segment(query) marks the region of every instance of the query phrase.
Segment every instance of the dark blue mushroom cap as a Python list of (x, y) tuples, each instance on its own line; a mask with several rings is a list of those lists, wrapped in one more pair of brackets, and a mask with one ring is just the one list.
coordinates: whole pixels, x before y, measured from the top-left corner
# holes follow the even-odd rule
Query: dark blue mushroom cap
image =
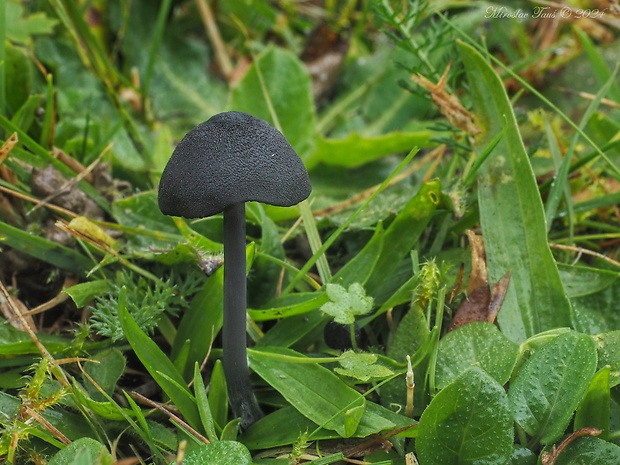
[(300, 158), (282, 134), (265, 121), (245, 113), (233, 111), (217, 114), (191, 130), (176, 147), (162, 174), (158, 195), (159, 207), (163, 214), (191, 218), (207, 217), (223, 211), (226, 207), (248, 201), (255, 201), (278, 206), (292, 206), (306, 199), (312, 191), (308, 174)]

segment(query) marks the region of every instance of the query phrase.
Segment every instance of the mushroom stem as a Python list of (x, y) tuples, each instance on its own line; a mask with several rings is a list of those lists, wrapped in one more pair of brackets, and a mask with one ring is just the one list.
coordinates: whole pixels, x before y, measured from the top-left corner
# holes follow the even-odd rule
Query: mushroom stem
[(224, 298), (223, 335), (223, 364), (231, 406), (235, 417), (241, 417), (241, 428), (246, 428), (263, 416), (252, 390), (249, 377), (246, 341), (246, 244), (245, 221), (245, 203), (236, 203), (224, 209)]

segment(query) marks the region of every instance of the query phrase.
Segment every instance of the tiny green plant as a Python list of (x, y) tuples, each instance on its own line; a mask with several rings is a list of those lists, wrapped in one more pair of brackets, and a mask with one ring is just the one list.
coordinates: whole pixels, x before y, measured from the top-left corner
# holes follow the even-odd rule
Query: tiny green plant
[(620, 151), (616, 51), (619, 42), (615, 9), (525, 2), (431, 2), (423, 0), (359, 0), (311, 2), (171, 0), (151, 1), (8, 0), (0, 3), (0, 462), (12, 465), (110, 465), (114, 463), (249, 465), (360, 463), (439, 465), (563, 465), (620, 463), (620, 330), (619, 195)]

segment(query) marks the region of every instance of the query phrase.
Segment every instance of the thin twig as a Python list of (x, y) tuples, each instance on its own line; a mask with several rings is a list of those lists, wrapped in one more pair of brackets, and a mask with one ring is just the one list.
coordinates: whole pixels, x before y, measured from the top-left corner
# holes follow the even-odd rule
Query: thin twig
[(205, 444), (209, 444), (210, 442), (207, 438), (203, 436), (179, 417), (171, 412), (161, 404), (153, 401), (133, 390), (132, 395), (138, 397), (141, 401), (150, 406), (162, 412), (172, 420), (180, 425), (184, 428), (197, 439)]
[(227, 79), (229, 79), (234, 69), (221, 36), (213, 13), (207, 1), (208, 0), (196, 0), (196, 2), (201, 18), (213, 47), (215, 52), (215, 57), (222, 73)]
[(75, 185), (90, 174), (99, 163), (102, 158), (112, 147), (112, 143), (109, 143), (93, 162), (75, 177), (70, 179), (55, 192), (47, 196), (45, 199), (37, 201), (35, 206), (26, 214), (29, 215), (38, 209), (48, 204), (55, 198), (71, 189)]
[(569, 251), (575, 252), (579, 254), (584, 254), (597, 257), (619, 268), (620, 268), (620, 262), (612, 259), (604, 255), (594, 251), (580, 247), (564, 245), (560, 244), (551, 243), (548, 245), (552, 248)]
[[(10, 195), (14, 197), (34, 203), (38, 203), (41, 201), (35, 197), (12, 190), (7, 188), (3, 186), (0, 186), (0, 191)], [(78, 216), (77, 214), (67, 209), (51, 204), (46, 204), (45, 207), (58, 213), (74, 218)]]
[[(313, 214), (316, 217), (327, 217), (345, 210), (361, 202), (374, 194), (374, 192), (382, 185), (378, 184), (363, 191), (337, 204), (314, 211)], [(446, 145), (440, 145), (415, 163), (413, 163), (410, 167), (393, 178), (386, 187), (386, 189), (399, 183), (415, 172), (430, 159), (440, 159), (446, 149)], [(434, 163), (429, 171), (434, 170), (435, 165)], [(427, 174), (424, 179), (431, 176)]]
[(65, 374), (50, 353), (39, 340), (36, 334), (28, 325), (24, 317), (14, 305), (9, 293), (2, 282), (0, 280), (0, 291), (5, 298), (13, 314), (16, 315), (25, 330), (31, 338), (37, 348), (45, 359), (46, 357), (55, 369), (51, 369), (52, 372), (63, 387), (68, 387), (70, 384)]

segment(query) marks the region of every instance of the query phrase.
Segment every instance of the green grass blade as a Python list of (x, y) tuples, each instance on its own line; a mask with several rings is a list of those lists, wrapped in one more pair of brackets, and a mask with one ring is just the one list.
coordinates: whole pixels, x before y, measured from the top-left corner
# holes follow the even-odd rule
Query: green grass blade
[(154, 66), (157, 60), (159, 50), (163, 37), (167, 20), (172, 2), (172, 0), (165, 0), (161, 2), (154, 31), (149, 50), (148, 56), (148, 60), (142, 87), (142, 97), (143, 101), (147, 100), (150, 89), (152, 79), (154, 70)]
[(563, 288), (555, 261), (548, 246), (543, 205), (529, 160), (519, 132), (515, 117), (503, 84), (493, 69), (472, 46), (460, 42), (459, 46), (476, 106), (476, 114), (482, 133), (476, 142), (477, 148), (485, 147), (502, 129), (505, 135), (480, 169), (478, 191), (481, 224), (485, 243), (490, 283), (498, 282), (508, 271), (512, 272), (511, 282), (498, 317), (498, 321), (503, 332), (511, 339), (518, 342), (545, 330), (571, 325), (570, 305)]
[[(563, 194), (567, 205), (569, 224), (569, 232), (570, 242), (572, 243), (573, 239), (574, 223), (573, 219), (574, 211), (571, 193), (567, 182), (568, 178), (568, 170), (570, 163), (570, 156), (567, 154), (563, 159), (559, 146), (548, 119), (545, 118), (544, 122), (545, 126), (545, 131), (552, 158), (557, 168), (558, 172), (552, 184), (552, 189), (553, 194), (550, 193), (547, 200), (546, 216), (547, 226), (547, 233), (551, 228), (553, 219), (555, 212), (551, 216), (551, 211), (550, 207), (555, 201), (556, 207), (556, 211), (561, 195)], [(561, 174), (565, 174), (562, 178), (558, 178)], [(558, 197), (554, 202), (553, 197)]]
[(46, 78), (46, 100), (44, 118), (40, 138), (40, 145), (44, 148), (49, 148), (52, 146), (54, 118), (55, 114), (54, 104), (55, 102), (54, 97), (55, 93), (53, 76), (50, 72)]
[(122, 329), (129, 343), (137, 356), (156, 382), (176, 406), (191, 426), (195, 428), (200, 428), (201, 422), (195, 400), (187, 387), (183, 378), (170, 360), (150, 337), (142, 331), (133, 319), (127, 308), (126, 291), (123, 286), (118, 299), (118, 313)]
[[(550, 230), (552, 221), (556, 216), (559, 203), (563, 193), (566, 193), (570, 163), (573, 154), (580, 137), (579, 133), (575, 133), (571, 140), (570, 146), (556, 174), (554, 182), (552, 184), (546, 206), (546, 211), (547, 231)], [(616, 78), (617, 72), (617, 67), (596, 95), (586, 110), (579, 125), (581, 130), (585, 127), (599, 106), (602, 99), (609, 91)], [(570, 212), (571, 208), (570, 192), (567, 195), (567, 202)], [(573, 229), (571, 226), (570, 234), (571, 238), (573, 234)], [(572, 215), (571, 217), (571, 225), (572, 223)]]
[(303, 278), (320, 257), (324, 254), (342, 233), (368, 205), (378, 195), (387, 187), (392, 179), (408, 164), (418, 151), (415, 147), (409, 153), (390, 175), (384, 181), (374, 193), (364, 202), (347, 219), (322, 245), (299, 271), (281, 295), (285, 295), (292, 291), (297, 283), (303, 279)]
[[(604, 85), (605, 83), (609, 82), (612, 77), (612, 72), (610, 71), (604, 58), (596, 48), (586, 33), (581, 28), (573, 28), (592, 66), (592, 69), (600, 85)], [(610, 85), (609, 92), (609, 97), (616, 101), (620, 101), (620, 86), (617, 81), (614, 80)]]
[[(322, 244), (313, 214), (307, 200), (303, 200), (298, 206), (306, 231), (306, 233), (313, 255), (320, 249)], [(332, 276), (330, 268), (327, 259), (326, 254), (322, 253), (318, 258), (316, 265), (322, 282), (325, 283), (331, 280)]]
[(73, 272), (84, 273), (91, 269), (95, 264), (91, 260), (72, 249), (41, 237), (30, 234), (23, 230), (14, 227), (0, 221), (0, 243), (4, 244), (15, 249), (39, 259), (59, 268)]
[(0, 114), (5, 114), (6, 98), (6, 67), (5, 42), (6, 6), (6, 2), (2, 1), (0, 4), (0, 75)]
[(206, 392), (206, 388), (204, 384), (199, 364), (196, 362), (194, 372), (194, 389), (196, 401), (203, 427), (209, 441), (213, 442), (218, 441), (218, 438), (215, 430), (214, 419), (209, 404)]
[(620, 176), (620, 169), (598, 145), (562, 111), (554, 104), (530, 84), (527, 82), (511, 69), (506, 66), (502, 61), (487, 53), (486, 49), (469, 36), (469, 35), (440, 12), (437, 12), (441, 19), (448, 24), (466, 40), (471, 48), (478, 51), (478, 53), (484, 53), (490, 60), (518, 82), (526, 89), (534, 95), (557, 114), (571, 127), (576, 131), (593, 147), (596, 152), (608, 165), (613, 172)]
[(366, 285), (366, 291), (373, 296), (378, 289), (395, 270), (405, 257), (409, 255), (424, 230), (433, 216), (440, 202), (441, 192), (441, 186), (439, 180), (432, 180), (423, 185), (398, 214), (385, 231), (384, 245), (373, 272)]

